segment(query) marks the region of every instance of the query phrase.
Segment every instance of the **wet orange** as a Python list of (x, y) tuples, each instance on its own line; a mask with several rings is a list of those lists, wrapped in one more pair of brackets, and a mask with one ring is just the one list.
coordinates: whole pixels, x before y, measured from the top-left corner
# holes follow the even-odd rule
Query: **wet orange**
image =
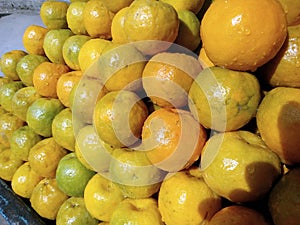
[(65, 73), (60, 76), (57, 82), (56, 89), (56, 91), (58, 98), (66, 108), (71, 106), (70, 101), (70, 95), (73, 88), (80, 80), (82, 76), (82, 72), (80, 71), (72, 71)]
[(193, 117), (190, 112), (183, 110), (161, 108), (151, 113), (145, 121), (142, 131), (142, 147), (146, 152), (148, 158), (154, 165), (167, 171), (172, 171), (172, 172), (187, 168), (196, 161), (199, 157), (206, 140), (207, 135), (205, 129)]
[(44, 97), (57, 98), (57, 95), (56, 88), (58, 80), (61, 75), (70, 71), (69, 67), (63, 64), (57, 64), (49, 62), (43, 62), (34, 70), (33, 79), (33, 85), (35, 88), (38, 94)]

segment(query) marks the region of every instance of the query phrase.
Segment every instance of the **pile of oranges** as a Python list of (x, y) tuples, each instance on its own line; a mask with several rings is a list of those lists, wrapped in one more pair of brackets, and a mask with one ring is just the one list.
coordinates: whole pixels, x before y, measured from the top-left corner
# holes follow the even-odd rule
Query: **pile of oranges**
[[(10, 182), (13, 191), (20, 196), (29, 199), (32, 207), (41, 217), (54, 221), (58, 224), (71, 224), (150, 225), (249, 224), (294, 225), (300, 222), (300, 138), (300, 59), (300, 3), (288, 0), (121, 0), (73, 0), (69, 1), (44, 1), (40, 8), (40, 16), (45, 26), (29, 25), (24, 32), (22, 39), (25, 50), (14, 49), (1, 56), (0, 67), (4, 77), (0, 77), (0, 178)], [(70, 210), (70, 205), (81, 207), (80, 213)]]

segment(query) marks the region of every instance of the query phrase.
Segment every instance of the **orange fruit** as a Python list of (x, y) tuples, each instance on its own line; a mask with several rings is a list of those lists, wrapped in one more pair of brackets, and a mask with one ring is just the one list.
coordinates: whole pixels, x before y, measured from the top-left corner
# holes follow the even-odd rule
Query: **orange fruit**
[(69, 6), (69, 3), (61, 1), (44, 1), (41, 6), (40, 9), (40, 17), (45, 26), (49, 29), (56, 29), (67, 28), (67, 23), (66, 16), (67, 10)]
[(245, 1), (237, 0), (219, 0), (213, 1), (205, 13), (201, 22), (201, 26), (200, 30), (202, 42), (208, 57), (216, 65), (235, 70), (249, 71), (254, 71), (274, 57), (282, 46), (287, 36), (287, 25), (285, 13), (280, 3), (276, 0), (249, 0)]
[(30, 127), (38, 134), (44, 137), (48, 137), (52, 136), (52, 122), (54, 118), (64, 107), (60, 101), (58, 99), (54, 98), (47, 98), (43, 97), (37, 99), (28, 107), (26, 115), (26, 121), (29, 127)]
[(29, 25), (25, 30), (23, 34), (22, 39), (23, 45), (26, 51), (30, 54), (45, 55), (44, 49), (43, 48), (43, 44), (45, 36), (48, 31), (48, 29), (44, 27), (37, 25)]
[(12, 134), (13, 136), (14, 131), (18, 130), (21, 127), (25, 125), (24, 121), (20, 119), (16, 116), (11, 113), (7, 112), (8, 113), (2, 113), (4, 114), (0, 115), (0, 143), (6, 147), (10, 147), (10, 141)]
[(180, 53), (175, 53), (163, 52), (155, 55), (149, 60), (145, 67), (143, 71), (142, 79), (143, 83), (143, 87), (146, 93), (156, 105), (163, 107), (175, 107), (179, 108), (187, 105), (188, 101), (187, 96), (194, 79), (202, 69), (200, 64), (198, 60), (192, 56), (186, 54)]
[(67, 38), (64, 43), (63, 46), (62, 50), (63, 58), (66, 64), (73, 70), (81, 70), (79, 63), (78, 57), (80, 50), (84, 44), (86, 42), (91, 39), (91, 37), (86, 35), (74, 35)]
[(194, 52), (199, 45), (201, 40), (200, 37), (200, 22), (196, 15), (196, 14), (191, 11), (187, 10), (179, 10), (178, 12), (177, 10), (179, 21), (180, 21), (178, 34), (175, 43), (187, 48)]
[(44, 97), (55, 98), (57, 98), (57, 95), (56, 88), (58, 80), (62, 74), (66, 73), (70, 71), (69, 67), (63, 64), (57, 64), (49, 62), (44, 62), (37, 66), (38, 67), (34, 70), (33, 79), (33, 85), (35, 88), (38, 94)]
[(6, 181), (12, 181), (13, 176), (14, 174), (17, 170), (23, 163), (23, 161), (19, 159), (14, 158), (11, 154), (11, 150), (8, 148), (6, 149), (5, 149), (1, 152), (0, 153), (0, 178)]
[(114, 13), (116, 13), (126, 7), (130, 6), (130, 4), (135, 0), (102, 0), (105, 4), (110, 10), (111, 11)]
[(33, 82), (32, 79), (34, 71), (37, 66), (43, 62), (47, 62), (49, 61), (47, 57), (39, 55), (33, 54), (29, 54), (21, 58), (17, 64), (16, 69), (18, 76), (25, 86), (33, 86)]
[(211, 61), (208, 57), (206, 53), (204, 48), (202, 46), (199, 52), (199, 56), (198, 58), (200, 62), (202, 67), (205, 68), (209, 67), (214, 66), (213, 62), (211, 62)]
[(94, 125), (86, 125), (78, 131), (74, 132), (76, 137), (75, 146), (75, 153), (79, 161), (86, 167), (91, 170), (93, 170), (99, 173), (105, 173), (109, 168), (110, 161), (111, 157), (110, 153), (114, 150), (112, 147), (100, 139), (93, 126)]
[(57, 144), (70, 151), (74, 151), (75, 149), (75, 137), (73, 129), (72, 113), (70, 108), (65, 108), (57, 114), (54, 118), (52, 122), (52, 135)]
[(56, 174), (56, 170), (59, 162), (67, 153), (67, 151), (62, 147), (56, 143), (53, 137), (48, 137), (50, 138), (45, 138), (36, 143), (30, 150), (28, 158), (28, 161), (33, 171), (34, 171), (39, 175), (43, 177), (52, 178), (54, 178)]
[(300, 210), (297, 204), (299, 203), (300, 181), (300, 167), (295, 167), (281, 177), (272, 190), (269, 196), (268, 203), (268, 208), (273, 220), (275, 225), (292, 225), (297, 224), (300, 220)]
[(2, 107), (4, 109), (9, 112), (12, 112), (12, 100), (16, 92), (24, 87), (23, 83), (20, 81), (11, 81), (13, 82), (4, 83), (0, 88), (0, 104)]
[(194, 116), (204, 127), (219, 131), (230, 131), (239, 129), (245, 125), (255, 116), (257, 108), (261, 98), (260, 87), (259, 81), (253, 74), (246, 72), (236, 71), (215, 66), (204, 69), (198, 76), (197, 76), (192, 85), (189, 92), (189, 108)]
[(13, 191), (18, 195), (24, 198), (30, 198), (31, 195), (34, 188), (43, 178), (43, 177), (39, 175), (34, 171), (32, 170), (30, 165), (29, 162), (26, 162), (20, 166), (15, 172), (12, 178), (11, 185)]
[[(135, 46), (130, 44), (118, 46), (114, 46), (115, 44), (108, 46), (104, 48), (105, 53), (101, 57), (98, 62), (97, 68), (101, 71), (99, 78), (103, 83), (108, 90), (110, 91), (127, 90), (135, 92), (142, 90), (142, 75), (146, 62), (146, 58)], [(108, 49), (111, 47), (113, 49)]]
[(145, 104), (135, 93), (130, 91), (121, 90), (119, 91), (113, 91), (109, 92), (100, 99), (98, 100), (94, 109), (93, 119), (93, 123), (98, 134), (101, 139), (114, 147), (121, 147), (128, 146), (132, 145), (138, 141), (140, 137), (143, 124), (145, 120), (148, 115), (148, 110)]
[(221, 209), (222, 203), (221, 197), (219, 196), (211, 190), (201, 177), (197, 177), (193, 176), (190, 170), (184, 170), (175, 173), (168, 178), (163, 181), (160, 188), (158, 196), (158, 206), (162, 216), (162, 220), (168, 225), (179, 225), (186, 224), (193, 225), (206, 224), (217, 211)]
[(51, 62), (61, 64), (65, 64), (65, 62), (63, 56), (62, 48), (64, 43), (67, 38), (73, 35), (73, 33), (68, 29), (55, 29), (53, 30), (49, 30), (45, 36), (43, 46), (45, 53), (47, 57)]
[(85, 188), (84, 193), (84, 201), (87, 209), (90, 214), (95, 218), (102, 221), (109, 221), (114, 210), (121, 201), (125, 198), (116, 184), (115, 184), (110, 180), (102, 176), (101, 174), (97, 173), (89, 180)]
[(71, 2), (67, 10), (66, 17), (67, 22), (68, 24), (68, 28), (75, 34), (81, 34), (86, 35), (87, 33), (86, 29), (83, 22), (83, 13), (86, 3), (85, 1), (77, 1), (75, 2)]
[(88, 34), (93, 38), (99, 37), (100, 38), (107, 39), (111, 38), (111, 25), (114, 14), (102, 0), (91, 0), (87, 2), (83, 11), (83, 22)]
[(300, 5), (298, 1), (290, 0), (279, 0), (280, 4), (281, 3), (286, 14), (287, 22), (288, 26), (291, 26), (300, 24), (300, 15), (299, 10), (300, 12)]
[(174, 172), (188, 167), (198, 160), (206, 140), (207, 135), (205, 129), (195, 120), (190, 112), (183, 110), (161, 108), (151, 113), (145, 120), (142, 131), (142, 147), (145, 151), (151, 163), (160, 168), (166, 171)]
[(223, 208), (215, 214), (207, 224), (208, 225), (251, 225), (256, 224), (263, 225), (267, 225), (269, 224), (265, 219), (262, 213), (248, 207), (243, 206), (239, 205), (231, 205), (233, 206), (228, 206)]
[(188, 10), (196, 14), (199, 12), (203, 5), (205, 1), (203, 0), (191, 0), (187, 1), (183, 0), (161, 0), (161, 1), (169, 4), (173, 6), (176, 10), (176, 11), (183, 10)]
[(21, 58), (27, 54), (25, 51), (21, 50), (11, 50), (13, 51), (6, 52), (1, 56), (0, 61), (0, 67), (4, 77), (8, 78), (12, 80), (20, 80), (20, 79), (16, 70), (17, 63), (18, 63)]
[(28, 125), (24, 125), (13, 132), (9, 140), (11, 152), (14, 158), (16, 158), (24, 161), (28, 161), (28, 156), (31, 148), (38, 142), (42, 139), (38, 134), (34, 132), (32, 128), (31, 129)]
[(262, 138), (269, 148), (279, 155), (282, 161), (283, 162), (289, 164), (296, 164), (300, 162), (300, 154), (299, 150), (300, 146), (299, 134), (300, 124), (300, 89), (296, 88), (282, 87), (277, 87), (269, 91), (262, 100), (258, 108), (256, 118), (258, 130)]
[(79, 126), (83, 123), (92, 124), (93, 116), (94, 109), (97, 101), (103, 97), (108, 91), (99, 79), (95, 79), (92, 77), (88, 77), (84, 76), (72, 89), (69, 97), (70, 107), (72, 110), (75, 122), (74, 123), (75, 126), (79, 125)]
[[(144, 151), (135, 150), (130, 148), (117, 148), (112, 151), (109, 169), (109, 177), (119, 188), (121, 192), (125, 197), (133, 199), (143, 199), (148, 198), (152, 196), (159, 191), (160, 185), (161, 187), (161, 182), (166, 174), (166, 173), (158, 168), (154, 165), (152, 165)], [(107, 175), (104, 172), (103, 175)]]
[(93, 38), (95, 39), (91, 39), (84, 43), (81, 48), (78, 55), (78, 60), (80, 68), (83, 71), (81, 72), (85, 72), (92, 64), (98, 60), (103, 51), (106, 46), (111, 44), (111, 42), (107, 40), (99, 38)]
[(57, 82), (56, 89), (56, 91), (58, 98), (66, 108), (71, 106), (70, 101), (70, 95), (73, 88), (80, 80), (82, 76), (82, 71), (71, 71), (66, 73), (65, 73), (60, 76)]
[(124, 7), (116, 13), (113, 19), (112, 18), (111, 31), (112, 41), (115, 43), (127, 43), (127, 36), (124, 29), (124, 25), (126, 17), (129, 7)]
[(241, 203), (242, 202), (252, 202), (260, 200), (267, 195), (276, 181), (282, 173), (282, 165), (278, 156), (268, 148), (262, 139), (258, 135), (245, 130), (239, 130), (237, 131), (218, 133), (211, 136), (205, 144), (201, 156), (201, 169), (202, 175), (206, 183), (216, 194), (233, 202)]
[(27, 86), (29, 87), (24, 87), (15, 92), (15, 93), (13, 96), (11, 101), (12, 113), (24, 121), (26, 121), (26, 115), (28, 107), (38, 98), (41, 97), (33, 86)]
[(290, 26), (287, 28), (288, 32), (288, 36), (284, 44), (280, 50), (274, 58), (264, 65), (259, 69), (259, 75), (262, 81), (266, 82), (268, 84), (272, 87), (282, 86), (291, 87), (300, 87), (300, 75), (299, 71), (300, 59), (299, 60), (300, 52), (300, 25)]
[(61, 205), (67, 200), (69, 196), (62, 192), (57, 185), (56, 179), (52, 178), (44, 178), (36, 185), (32, 192), (30, 199), (31, 207), (42, 217), (51, 220), (55, 220), (56, 217)]
[[(124, 25), (124, 31), (127, 36), (127, 42), (130, 42), (146, 40), (156, 40), (168, 42), (174, 42), (178, 34), (179, 25), (179, 21), (177, 13), (175, 9), (170, 5), (161, 1), (147, 0), (135, 0), (129, 7), (125, 16)], [(164, 50), (160, 48), (158, 51), (152, 42), (150, 46), (142, 44), (140, 47), (145, 52), (151, 54)], [(169, 47), (166, 43), (165, 49)]]

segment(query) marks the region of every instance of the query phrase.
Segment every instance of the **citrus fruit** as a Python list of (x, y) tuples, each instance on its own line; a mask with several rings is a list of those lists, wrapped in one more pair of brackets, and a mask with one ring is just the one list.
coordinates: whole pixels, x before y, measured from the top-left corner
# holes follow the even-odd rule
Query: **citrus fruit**
[(39, 95), (50, 98), (57, 98), (57, 94), (56, 89), (58, 80), (62, 74), (64, 74), (70, 71), (70, 68), (64, 64), (60, 64), (49, 62), (43, 62), (37, 66), (34, 71), (32, 79), (33, 81), (33, 85)]
[(65, 73), (60, 76), (57, 82), (56, 89), (57, 96), (58, 98), (66, 108), (71, 106), (70, 99), (70, 95), (73, 88), (80, 80), (82, 76), (82, 71), (71, 71), (66, 73)]
[(248, 131), (242, 130), (236, 131), (215, 134), (209, 138), (203, 149), (201, 157), (201, 169), (203, 172), (203, 177), (208, 186), (217, 194), (233, 202), (245, 202), (258, 200), (265, 196), (270, 190), (275, 182), (282, 173), (282, 169), (279, 157), (268, 148), (260, 137)]
[(25, 123), (24, 121), (18, 118), (18, 117), (11, 113), (7, 112), (8, 113), (2, 113), (4, 114), (0, 115), (0, 143), (7, 147), (11, 146), (9, 142), (12, 135), (14, 131), (18, 129), (24, 125)]
[(92, 217), (90, 213), (87, 210), (84, 201), (83, 197), (70, 197), (61, 205), (57, 214), (56, 219), (56, 225), (75, 224), (73, 225), (79, 224), (98, 225), (98, 221), (96, 218)]
[(145, 120), (142, 131), (142, 139), (143, 147), (146, 151), (146, 154), (151, 163), (164, 170), (170, 172), (174, 172), (188, 167), (198, 160), (206, 140), (207, 135), (205, 129), (197, 122), (189, 111), (172, 109), (161, 108), (151, 113)]
[(21, 50), (12, 50), (8, 52), (6, 52), (1, 56), (0, 61), (0, 67), (2, 72), (4, 76), (12, 80), (20, 80), (20, 79), (16, 70), (17, 62), (18, 64), (19, 60), (27, 54), (25, 51)]
[(281, 177), (272, 190), (269, 196), (268, 202), (269, 210), (273, 219), (275, 225), (292, 225), (297, 224), (300, 219), (299, 208), (298, 206), (299, 202), (300, 178), (300, 169), (296, 167), (296, 168), (292, 169), (287, 173)]
[(24, 161), (28, 161), (28, 156), (31, 148), (43, 138), (34, 132), (29, 126), (25, 125), (24, 125), (13, 132), (10, 138), (10, 148), (13, 156)]
[(162, 181), (165, 175), (165, 172), (152, 165), (146, 155), (144, 151), (141, 151), (128, 148), (116, 148), (112, 153), (112, 157), (109, 169), (109, 176), (112, 181), (118, 186), (124, 196), (130, 198), (147, 198), (152, 196), (157, 193), (160, 187)]
[(33, 86), (33, 82), (32, 79), (34, 71), (37, 66), (43, 62), (49, 61), (47, 57), (39, 55), (33, 54), (29, 54), (21, 58), (17, 64), (16, 70), (19, 77), (25, 86)]
[(44, 40), (43, 47), (45, 54), (49, 60), (50, 61), (54, 63), (61, 64), (65, 64), (64, 58), (63, 57), (63, 53), (62, 48), (63, 50), (63, 45), (67, 38), (73, 35), (72, 31), (69, 30), (71, 29), (52, 29), (54, 30), (49, 30), (45, 36)]
[(124, 25), (128, 9), (130, 8), (128, 7), (124, 7), (116, 13), (112, 20), (111, 28), (111, 32), (112, 40), (114, 43), (127, 43), (127, 36), (124, 29)]
[(208, 57), (206, 53), (204, 48), (202, 46), (199, 52), (199, 56), (198, 58), (200, 62), (202, 67), (205, 68), (209, 67), (214, 66), (213, 62), (211, 62), (211, 61)]
[(43, 47), (44, 40), (45, 36), (48, 31), (48, 29), (44, 27), (37, 25), (30, 25), (28, 26), (27, 26), (23, 34), (22, 39), (23, 45), (27, 53), (31, 54), (44, 55), (45, 55), (45, 53)]
[(219, 131), (230, 131), (239, 129), (245, 125), (255, 116), (257, 108), (261, 98), (260, 87), (259, 81), (254, 75), (247, 72), (236, 71), (224, 68), (214, 66), (205, 69), (197, 76), (192, 85), (189, 92), (189, 108), (194, 116), (204, 127)]
[(56, 180), (52, 178), (44, 178), (36, 185), (32, 192), (30, 199), (31, 207), (42, 217), (51, 220), (55, 220), (56, 217), (60, 207), (68, 198), (69, 197), (65, 194), (58, 188)]
[(41, 97), (33, 86), (29, 86), (27, 87), (23, 87), (16, 91), (12, 98), (11, 103), (12, 113), (24, 121), (26, 121), (26, 115), (28, 107), (37, 99)]
[(115, 13), (121, 10), (126, 7), (130, 6), (130, 4), (135, 0), (102, 0), (107, 7), (114, 13)]
[(161, 0), (161, 1), (169, 4), (173, 6), (176, 10), (177, 11), (184, 10), (188, 10), (196, 14), (199, 12), (202, 7), (204, 3), (204, 0), (192, 0), (188, 1), (182, 0)]
[(7, 77), (0, 77), (0, 88), (3, 84), (11, 82), (12, 81), (14, 81)]
[(67, 23), (66, 16), (67, 10), (69, 6), (69, 3), (61, 1), (45, 1), (41, 4), (40, 11), (40, 17), (45, 26), (49, 29), (56, 29), (67, 28), (68, 24)]
[(177, 10), (179, 21), (180, 21), (178, 34), (175, 43), (187, 48), (193, 51), (199, 46), (201, 40), (200, 37), (200, 22), (196, 15), (196, 14), (191, 11), (187, 10), (179, 10), (178, 12)]
[(13, 191), (18, 195), (24, 198), (30, 198), (31, 195), (34, 188), (43, 178), (43, 177), (39, 175), (34, 171), (32, 170), (30, 165), (29, 162), (26, 162), (23, 164), (17, 169), (12, 178), (11, 185)]
[[(93, 119), (93, 113), (96, 102), (100, 99), (108, 92), (107, 90), (99, 79), (96, 79), (84, 76), (84, 78), (80, 80), (81, 81), (76, 84), (75, 84), (71, 91), (69, 98), (70, 104), (70, 108), (72, 109), (73, 115), (74, 120), (80, 123), (81, 125), (81, 122), (91, 124)], [(73, 124), (76, 126), (77, 122)]]
[(83, 22), (88, 34), (93, 38), (100, 37), (98, 38), (109, 39), (111, 38), (111, 25), (114, 14), (102, 0), (91, 0), (86, 3), (86, 4), (83, 11)]
[(107, 40), (99, 38), (93, 38), (84, 43), (81, 48), (78, 55), (78, 61), (82, 72), (84, 72), (95, 62), (96, 62), (102, 53), (105, 46), (110, 44), (111, 42)]
[(254, 71), (260, 66), (267, 62), (275, 56), (285, 41), (287, 34), (287, 26), (285, 13), (280, 3), (275, 0), (264, 0), (260, 1), (254, 0), (247, 1), (233, 0), (229, 1), (225, 0), (213, 1), (205, 13), (201, 22), (201, 26), (200, 30), (202, 42), (208, 57), (216, 65), (235, 70), (249, 71)]
[(228, 206), (223, 208), (214, 215), (208, 223), (207, 225), (254, 225), (252, 224), (268, 225), (268, 224), (263, 215), (259, 212), (251, 208), (239, 205), (231, 205), (233, 206)]
[(296, 88), (282, 87), (277, 87), (266, 93), (266, 94), (259, 106), (256, 117), (258, 130), (262, 138), (268, 147), (281, 157), (282, 162), (289, 164), (296, 164), (300, 162), (299, 146), (300, 146), (299, 136), (300, 118), (300, 106), (299, 102), (300, 96), (300, 90)]
[[(174, 42), (178, 34), (179, 25), (179, 21), (177, 13), (175, 9), (170, 5), (161, 1), (147, 0), (136, 0), (130, 5), (128, 11), (127, 9), (126, 17), (124, 21), (124, 31), (127, 36), (127, 42), (130, 42), (146, 40), (156, 40), (168, 42)], [(156, 47), (151, 44), (150, 46), (142, 44), (141, 47), (145, 53), (153, 54), (157, 51)], [(167, 49), (170, 45), (165, 45)], [(168, 21), (167, 23), (164, 21)]]
[(125, 198), (120, 190), (117, 185), (110, 180), (105, 178), (101, 174), (97, 173), (89, 180), (85, 188), (84, 193), (84, 201), (87, 209), (90, 214), (95, 218), (102, 221), (110, 221), (112, 213), (120, 202)]
[(11, 112), (12, 112), (12, 100), (16, 92), (24, 87), (23, 83), (20, 81), (14, 81), (6, 83), (0, 86), (0, 104), (6, 111)]
[(127, 90), (132, 91), (138, 91), (142, 89), (142, 74), (146, 63), (146, 59), (143, 54), (138, 51), (133, 45), (128, 44), (116, 47), (106, 51), (101, 57), (98, 62), (98, 68), (101, 72), (101, 76), (99, 78), (103, 83), (108, 90), (111, 91)]
[(31, 167), (35, 172), (41, 176), (49, 178), (54, 178), (55, 176), (57, 167), (59, 162), (61, 158), (67, 154), (67, 151), (60, 146), (56, 143), (53, 137), (48, 137), (50, 138), (45, 138), (38, 142), (33, 146), (29, 152), (28, 161), (29, 162)]
[(111, 158), (111, 154), (114, 149), (109, 145), (101, 140), (97, 134), (93, 126), (91, 125), (86, 125), (77, 132), (76, 136), (75, 149), (75, 153), (79, 161), (90, 170), (93, 170), (101, 174), (106, 172), (109, 168)]
[(295, 26), (290, 26), (287, 28), (288, 32), (288, 36), (284, 44), (280, 50), (274, 58), (264, 65), (259, 69), (259, 75), (262, 81), (266, 82), (268, 84), (272, 87), (282, 86), (293, 87), (300, 87), (299, 70), (298, 70), (300, 63), (299, 57), (300, 53), (300, 24)]
[(54, 118), (64, 107), (61, 102), (57, 99), (51, 98), (38, 98), (29, 106), (26, 115), (26, 121), (29, 127), (30, 127), (38, 134), (44, 137), (50, 137), (52, 134), (52, 122)]
[(157, 200), (153, 198), (135, 199), (126, 198), (117, 206), (112, 215), (111, 221), (109, 223), (110, 225), (129, 224), (133, 224), (156, 225), (162, 225), (164, 224), (161, 219), (161, 215), (158, 209), (157, 204)]
[(74, 2), (71, 2), (67, 10), (66, 17), (68, 28), (75, 34), (81, 34), (86, 35), (87, 33), (86, 29), (83, 22), (83, 13), (86, 3), (86, 1), (78, 1)]
[(52, 125), (52, 135), (54, 139), (59, 145), (68, 150), (73, 151), (75, 150), (75, 137), (73, 128), (72, 113), (70, 108), (65, 108), (56, 115), (53, 120)]
[(8, 148), (0, 152), (0, 178), (7, 181), (11, 181), (13, 177), (14, 174), (17, 170), (23, 163), (23, 161), (19, 159), (14, 158), (11, 154), (11, 150)]
[(66, 155), (60, 159), (56, 170), (56, 175), (55, 175), (57, 182), (58, 187), (65, 193), (69, 196), (79, 197), (83, 197), (85, 188), (88, 182), (93, 176), (95, 172), (87, 168), (79, 161), (74, 152), (71, 152)]
[(154, 104), (163, 107), (172, 107), (179, 108), (185, 106), (188, 102), (187, 98), (189, 90), (194, 80), (201, 70), (202, 69), (199, 61), (192, 56), (182, 53), (173, 53), (165, 52), (163, 53), (159, 53), (153, 56), (147, 63), (143, 71), (142, 78), (143, 83), (143, 87), (148, 97), (150, 97)]
[(300, 9), (300, 5), (298, 1), (288, 0), (279, 0), (280, 4), (281, 3), (286, 14), (287, 22), (288, 26), (291, 26), (300, 24), (300, 15), (299, 11)]
[(140, 137), (144, 121), (148, 115), (148, 111), (146, 105), (134, 92), (122, 90), (120, 91), (112, 91), (103, 96), (96, 104), (95, 109), (94, 107), (93, 122), (97, 133), (101, 139), (114, 147), (121, 147), (128, 146), (132, 145), (137, 142)]
[(63, 45), (62, 52), (65, 63), (73, 70), (81, 70), (78, 59), (78, 57), (80, 50), (85, 42), (86, 42), (91, 39), (91, 37), (86, 35), (75, 35), (68, 37), (65, 41)]
[(158, 197), (158, 206), (162, 216), (162, 219), (166, 225), (179, 225), (185, 224), (196, 225), (209, 221), (216, 212), (221, 209), (222, 203), (221, 198), (210, 189), (207, 185), (202, 178), (199, 178), (192, 175), (188, 170), (186, 170), (177, 172), (166, 179), (162, 182)]

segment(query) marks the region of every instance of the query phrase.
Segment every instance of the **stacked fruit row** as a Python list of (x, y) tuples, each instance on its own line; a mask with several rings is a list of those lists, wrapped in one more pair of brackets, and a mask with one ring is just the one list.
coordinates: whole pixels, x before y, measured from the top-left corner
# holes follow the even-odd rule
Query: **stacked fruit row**
[[(69, 3), (61, 1), (45, 1), (40, 7), (40, 16), (45, 26), (32, 25), (27, 27), (22, 37), (25, 51), (16, 49), (1, 55), (1, 70), (5, 76), (0, 79), (0, 103), (1, 107), (0, 124), (0, 177), (10, 182), (13, 191), (20, 196), (29, 199), (32, 207), (41, 217), (52, 220), (57, 224), (141, 224), (145, 225), (162, 224), (170, 225), (183, 224), (274, 224), (295, 224), (299, 221), (300, 153), (299, 131), (300, 125), (300, 97), (298, 67), (299, 6), (284, 0), (213, 1), (193, 0), (188, 1), (170, 0), (74, 0)], [(266, 18), (263, 24), (256, 18)]]

